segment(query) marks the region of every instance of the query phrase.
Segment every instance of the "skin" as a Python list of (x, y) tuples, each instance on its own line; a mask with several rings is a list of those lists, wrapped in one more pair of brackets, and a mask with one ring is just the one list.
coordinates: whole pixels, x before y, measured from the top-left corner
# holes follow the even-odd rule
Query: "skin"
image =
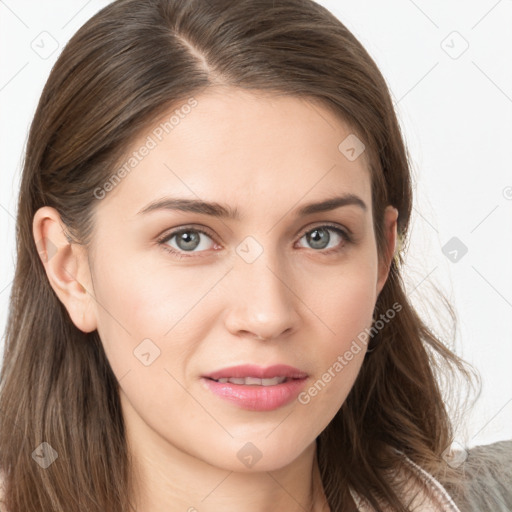
[[(334, 417), (351, 389), (365, 356), (364, 348), (306, 406), (296, 401), (276, 410), (264, 412), (246, 411), (212, 394), (201, 382), (201, 375), (228, 366), (250, 363), (266, 366), (283, 362), (308, 373), (307, 390), (349, 347), (358, 334), (371, 326), (374, 305), (386, 279), (396, 243), (397, 210), (389, 205), (384, 216), (389, 249), (379, 264), (372, 220), (371, 184), (366, 153), (350, 162), (337, 147), (354, 130), (319, 104), (286, 96), (279, 97), (218, 88), (196, 97), (198, 104), (96, 207), (93, 242), (88, 248), (67, 242), (57, 210), (43, 206), (33, 218), (34, 240), (49, 238), (58, 250), (44, 265), (50, 282), (77, 327), (86, 333), (97, 329), (114, 373), (118, 379), (129, 448), (136, 462), (137, 508), (146, 512), (179, 511), (219, 512), (242, 509), (246, 512), (328, 510), (319, 482), (315, 439)], [(158, 210), (141, 216), (136, 212), (165, 195), (220, 202), (239, 209), (242, 221), (215, 218), (197, 213)], [(182, 259), (165, 251), (157, 241), (158, 236), (189, 224), (210, 232)], [(358, 195), (367, 204), (367, 210), (351, 205), (301, 218), (292, 214), (299, 206), (348, 192)], [(330, 241), (316, 246), (303, 235), (328, 223), (353, 231), (355, 242), (350, 244), (330, 230)], [(134, 349), (148, 337), (161, 353), (148, 367), (134, 356)], [(248, 235), (255, 239), (264, 252), (250, 264), (235, 250)], [(236, 455), (248, 441), (258, 448), (262, 459), (247, 468)], [(186, 253), (176, 236), (165, 244)], [(132, 145), (134, 151), (145, 142), (150, 130)], [(339, 252), (324, 254), (327, 249), (339, 247)]]

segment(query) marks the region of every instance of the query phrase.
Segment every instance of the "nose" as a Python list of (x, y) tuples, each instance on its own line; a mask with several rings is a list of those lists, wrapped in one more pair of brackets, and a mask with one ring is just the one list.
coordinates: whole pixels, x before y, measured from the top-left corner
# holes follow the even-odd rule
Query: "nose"
[(235, 336), (251, 336), (257, 339), (269, 340), (282, 337), (286, 337), (297, 330), (299, 326), (300, 318), (297, 308), (301, 301), (294, 291), (294, 279), (290, 270), (285, 270), (285, 263), (270, 254), (270, 250), (265, 250), (254, 262), (248, 263), (241, 258), (236, 261), (233, 269), (230, 273), (229, 292), (232, 296), (228, 298), (229, 309), (225, 319), (225, 325), (228, 331)]

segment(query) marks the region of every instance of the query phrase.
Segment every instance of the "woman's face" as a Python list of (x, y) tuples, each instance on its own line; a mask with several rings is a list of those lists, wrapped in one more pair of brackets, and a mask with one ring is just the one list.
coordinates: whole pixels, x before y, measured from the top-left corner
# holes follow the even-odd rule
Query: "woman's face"
[[(89, 257), (92, 265), (90, 279), (83, 284), (93, 295), (87, 314), (92, 315), (119, 386), (127, 430), (143, 450), (172, 454), (182, 453), (231, 471), (270, 470), (288, 465), (310, 446), (342, 405), (360, 369), (367, 348), (360, 342), (358, 352), (352, 343), (371, 325), (374, 304), (388, 274), (379, 268), (372, 219), (370, 178), (365, 152), (350, 128), (321, 106), (291, 97), (267, 97), (237, 90), (220, 89), (196, 97), (168, 112), (133, 145), (119, 183), (98, 192), (94, 238)], [(222, 378), (267, 377), (275, 380), (215, 382), (219, 370), (247, 364), (260, 368), (227, 370)], [(359, 199), (331, 209), (308, 207), (348, 194)], [(390, 244), (394, 244), (395, 209), (386, 212)], [(274, 365), (286, 365), (297, 370), (289, 374), (282, 368), (265, 370)]]

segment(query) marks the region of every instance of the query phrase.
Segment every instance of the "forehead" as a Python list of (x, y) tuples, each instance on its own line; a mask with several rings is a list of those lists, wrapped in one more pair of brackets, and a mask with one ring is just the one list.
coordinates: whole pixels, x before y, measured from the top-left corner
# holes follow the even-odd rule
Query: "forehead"
[(148, 202), (166, 194), (194, 199), (228, 202), (242, 214), (251, 206), (259, 210), (259, 214), (269, 212), (268, 207), (279, 211), (286, 207), (345, 193), (357, 194), (370, 206), (370, 178), (364, 146), (348, 124), (318, 101), (290, 96), (221, 87), (216, 87), (203, 94), (186, 99), (164, 112), (132, 145), (117, 169), (125, 168), (123, 177), (101, 203), (100, 208), (108, 208), (114, 203), (128, 215), (134, 215)]

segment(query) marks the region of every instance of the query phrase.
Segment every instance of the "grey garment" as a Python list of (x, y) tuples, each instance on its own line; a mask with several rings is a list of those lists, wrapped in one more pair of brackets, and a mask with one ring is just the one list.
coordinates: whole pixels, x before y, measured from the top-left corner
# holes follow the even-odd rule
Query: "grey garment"
[(462, 472), (463, 480), (462, 492), (452, 492), (452, 498), (462, 512), (512, 512), (512, 440), (474, 447), (467, 451), (467, 458), (458, 469)]

